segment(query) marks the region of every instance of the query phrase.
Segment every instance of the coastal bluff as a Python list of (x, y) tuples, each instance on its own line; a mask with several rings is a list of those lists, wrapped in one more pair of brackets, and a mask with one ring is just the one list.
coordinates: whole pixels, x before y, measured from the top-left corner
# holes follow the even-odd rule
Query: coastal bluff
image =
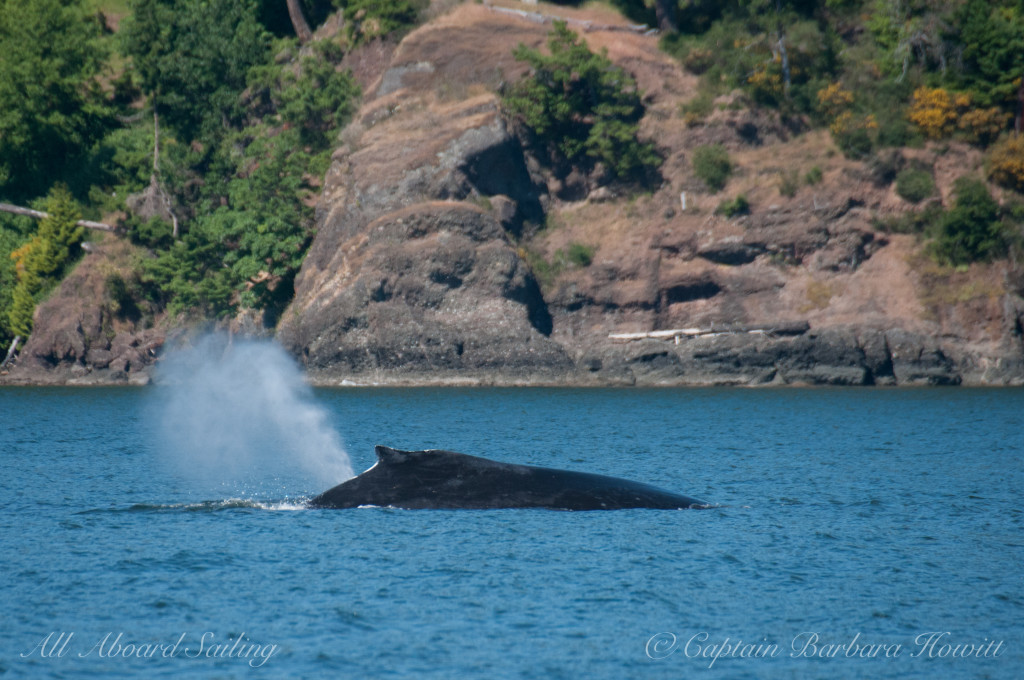
[[(502, 114), (499, 91), (526, 71), (511, 55), (516, 45), (543, 46), (551, 24), (474, 3), (458, 5), (392, 44), (374, 44), (349, 57), (365, 90), (361, 106), (334, 152), (316, 209), (316, 234), (295, 284), (295, 297), (273, 329), (243, 315), (220, 326), (274, 338), (303, 366), (312, 384), (451, 385), (1024, 385), (1024, 276), (1004, 259), (953, 270), (932, 263), (915, 237), (878, 230), (877, 219), (915, 209), (900, 197), (876, 163), (846, 159), (826, 133), (741, 102), (724, 102), (697, 126), (684, 123), (679, 106), (696, 96), (697, 79), (658, 48), (658, 36), (628, 30), (628, 22), (610, 10), (557, 8), (594, 50), (601, 50), (637, 80), (646, 110), (640, 129), (664, 159), (658, 179), (646, 187), (621, 187), (596, 172), (554, 172), (533, 156)], [(144, 383), (181, 330), (179, 322), (161, 316), (150, 327), (111, 321), (101, 275), (116, 249), (107, 244), (87, 256), (36, 314), (36, 330), (3, 383)], [(949, 202), (955, 176), (982, 163), (979, 152), (955, 141), (943, 147), (895, 150), (891, 165), (922, 157), (934, 164), (941, 199)], [(727, 148), (736, 168), (725, 190), (714, 194), (693, 174), (692, 150), (708, 143)], [(780, 193), (780, 175), (819, 168), (821, 181)], [(742, 195), (750, 212), (727, 218), (716, 206)], [(582, 247), (588, 255), (573, 260), (565, 254)]]

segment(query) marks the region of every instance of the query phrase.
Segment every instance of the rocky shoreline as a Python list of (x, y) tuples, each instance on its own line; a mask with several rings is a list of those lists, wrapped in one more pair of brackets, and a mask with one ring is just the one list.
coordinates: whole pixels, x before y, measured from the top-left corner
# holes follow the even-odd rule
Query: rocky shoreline
[(787, 337), (757, 336), (737, 334), (695, 339), (678, 344), (661, 340), (643, 340), (630, 343), (629, 347), (613, 346), (595, 347), (582, 351), (570, 367), (555, 364), (546, 371), (527, 373), (504, 371), (456, 370), (424, 372), (411, 367), (392, 366), (356, 373), (339, 373), (325, 368), (308, 372), (309, 383), (318, 386), (542, 386), (590, 387), (807, 386), (822, 385), (845, 386), (1024, 386), (1024, 362), (1019, 358), (992, 358), (957, 353), (936, 343), (932, 338), (901, 331), (861, 330), (854, 328), (835, 328)]
[[(526, 362), (516, 353), (508, 356), (508, 365), (426, 368), (421, 362), (398, 359), (391, 363), (368, 364), (354, 370), (329, 365), (307, 369), (307, 382), (317, 387), (478, 387), (585, 387), (810, 386), (821, 385), (844, 386), (1024, 386), (1024, 361), (1019, 357), (983, 357), (944, 347), (932, 338), (898, 330), (867, 330), (847, 327), (780, 336), (769, 334), (723, 333), (681, 341), (650, 339), (576, 349), (576, 359), (570, 359), (567, 352), (551, 363)], [(0, 378), (0, 385), (74, 386), (145, 385), (159, 378), (159, 364), (154, 353), (149, 360), (128, 367), (90, 364), (88, 359), (51, 365), (38, 361), (30, 365), (21, 364)]]

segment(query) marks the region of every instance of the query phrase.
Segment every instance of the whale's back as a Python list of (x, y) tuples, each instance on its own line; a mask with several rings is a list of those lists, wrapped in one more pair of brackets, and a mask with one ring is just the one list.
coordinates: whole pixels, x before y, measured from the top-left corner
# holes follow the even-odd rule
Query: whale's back
[(638, 482), (595, 474), (506, 463), (444, 450), (404, 451), (378, 445), (375, 450), (378, 462), (364, 473), (321, 494), (310, 501), (310, 506), (340, 508), (371, 505), (418, 509), (485, 509), (534, 507), (573, 510), (644, 508), (668, 509), (706, 507), (707, 503)]

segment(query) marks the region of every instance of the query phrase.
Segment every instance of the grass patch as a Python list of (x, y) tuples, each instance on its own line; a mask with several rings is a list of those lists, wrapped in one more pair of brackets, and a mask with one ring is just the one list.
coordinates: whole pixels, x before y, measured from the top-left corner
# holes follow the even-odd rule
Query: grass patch
[(969, 268), (965, 266), (954, 266), (937, 262), (921, 252), (908, 258), (908, 262), (918, 275), (920, 282), (918, 297), (924, 309), (926, 320), (935, 321), (939, 319), (943, 308), (972, 301), (981, 298), (991, 300), (1006, 294), (1001, 286), (974, 279), (969, 275)]
[(542, 289), (549, 290), (558, 276), (564, 272), (586, 268), (592, 264), (596, 248), (573, 240), (564, 248), (557, 249), (549, 260), (540, 252), (529, 247), (520, 246), (516, 253), (529, 265)]
[(832, 298), (836, 293), (834, 286), (830, 282), (814, 281), (808, 282), (806, 293), (807, 303), (800, 308), (800, 312), (807, 312), (813, 310), (822, 310), (828, 307)]
[(800, 179), (798, 170), (794, 169), (793, 170), (781, 172), (779, 174), (778, 186), (780, 195), (791, 198), (795, 196), (800, 186)]

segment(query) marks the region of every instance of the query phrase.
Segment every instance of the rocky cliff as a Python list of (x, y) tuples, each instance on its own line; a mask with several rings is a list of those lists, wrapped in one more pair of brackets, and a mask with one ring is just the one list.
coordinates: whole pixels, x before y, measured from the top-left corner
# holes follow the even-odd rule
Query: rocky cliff
[[(656, 38), (629, 32), (620, 18), (560, 10), (563, 14), (602, 28), (583, 32), (592, 49), (606, 48), (610, 57), (636, 77), (645, 94), (644, 132), (665, 155), (662, 184), (642, 195), (621, 195), (582, 176), (554, 177), (528, 156), (502, 122), (494, 89), (522, 72), (509, 55), (516, 44), (541, 45), (549, 26), (482, 6), (464, 5), (406, 37), (376, 81), (327, 176), (316, 239), (277, 337), (304, 362), (316, 382), (565, 382), (592, 384), (752, 384), (775, 383), (892, 384), (1016, 383), (1023, 379), (1020, 288), (1006, 264), (977, 265), (968, 272), (945, 271), (926, 261), (913, 237), (878, 233), (871, 218), (908, 209), (872, 165), (845, 160), (825, 135), (746, 108), (724, 106), (700, 126), (687, 127), (678, 115), (679, 104), (694, 95), (695, 81), (657, 49)], [(693, 176), (689, 153), (697, 144), (724, 143), (740, 168), (724, 194), (714, 196)], [(563, 266), (540, 285), (523, 257), (555, 263), (574, 242), (593, 251), (590, 266)], [(787, 197), (777, 190), (782, 172), (806, 171), (817, 164), (824, 181)], [(952, 178), (954, 170), (979, 162), (969, 149), (954, 147), (931, 159)], [(750, 215), (733, 219), (714, 214), (717, 203), (743, 193), (752, 205)], [(648, 332), (674, 329), (705, 331), (676, 334)]]
[[(874, 218), (913, 209), (892, 190), (892, 169), (915, 159), (932, 164), (943, 199), (948, 203), (953, 179), (982, 162), (977, 151), (957, 145), (895, 152), (883, 163), (850, 161), (837, 151), (827, 134), (749, 107), (739, 97), (725, 98), (700, 125), (686, 125), (679, 106), (695, 95), (696, 80), (657, 48), (657, 37), (630, 31), (624, 19), (605, 9), (558, 9), (588, 41), (637, 78), (647, 111), (640, 130), (664, 155), (660, 183), (632, 193), (576, 172), (557, 177), (529, 155), (503, 120), (496, 91), (524, 71), (511, 57), (513, 46), (543, 44), (550, 24), (483, 5), (462, 4), (411, 33), (394, 50), (377, 47), (360, 63), (366, 98), (330, 164), (317, 212), (318, 232), (296, 283), (296, 296), (277, 329), (277, 339), (304, 364), (313, 383), (436, 384), (1024, 384), (1024, 277), (1006, 261), (972, 265), (966, 272), (939, 267), (926, 258), (916, 237), (879, 232)], [(99, 343), (69, 340), (70, 351), (57, 352), (44, 304), (26, 355), (79, 372), (127, 379), (155, 350), (156, 339), (128, 327)], [(714, 195), (694, 175), (690, 159), (695, 146), (719, 142), (728, 149), (737, 169), (723, 192)], [(750, 204), (749, 214), (727, 218), (715, 207), (742, 194)], [(780, 181), (815, 168), (822, 180), (780, 191)], [(80, 321), (65, 337), (95, 337), (94, 323)], [(138, 361), (120, 348), (125, 342), (141, 355)], [(66, 314), (53, 327), (76, 325)], [(73, 294), (71, 278), (58, 295)], [(574, 247), (587, 256), (568, 258)]]

